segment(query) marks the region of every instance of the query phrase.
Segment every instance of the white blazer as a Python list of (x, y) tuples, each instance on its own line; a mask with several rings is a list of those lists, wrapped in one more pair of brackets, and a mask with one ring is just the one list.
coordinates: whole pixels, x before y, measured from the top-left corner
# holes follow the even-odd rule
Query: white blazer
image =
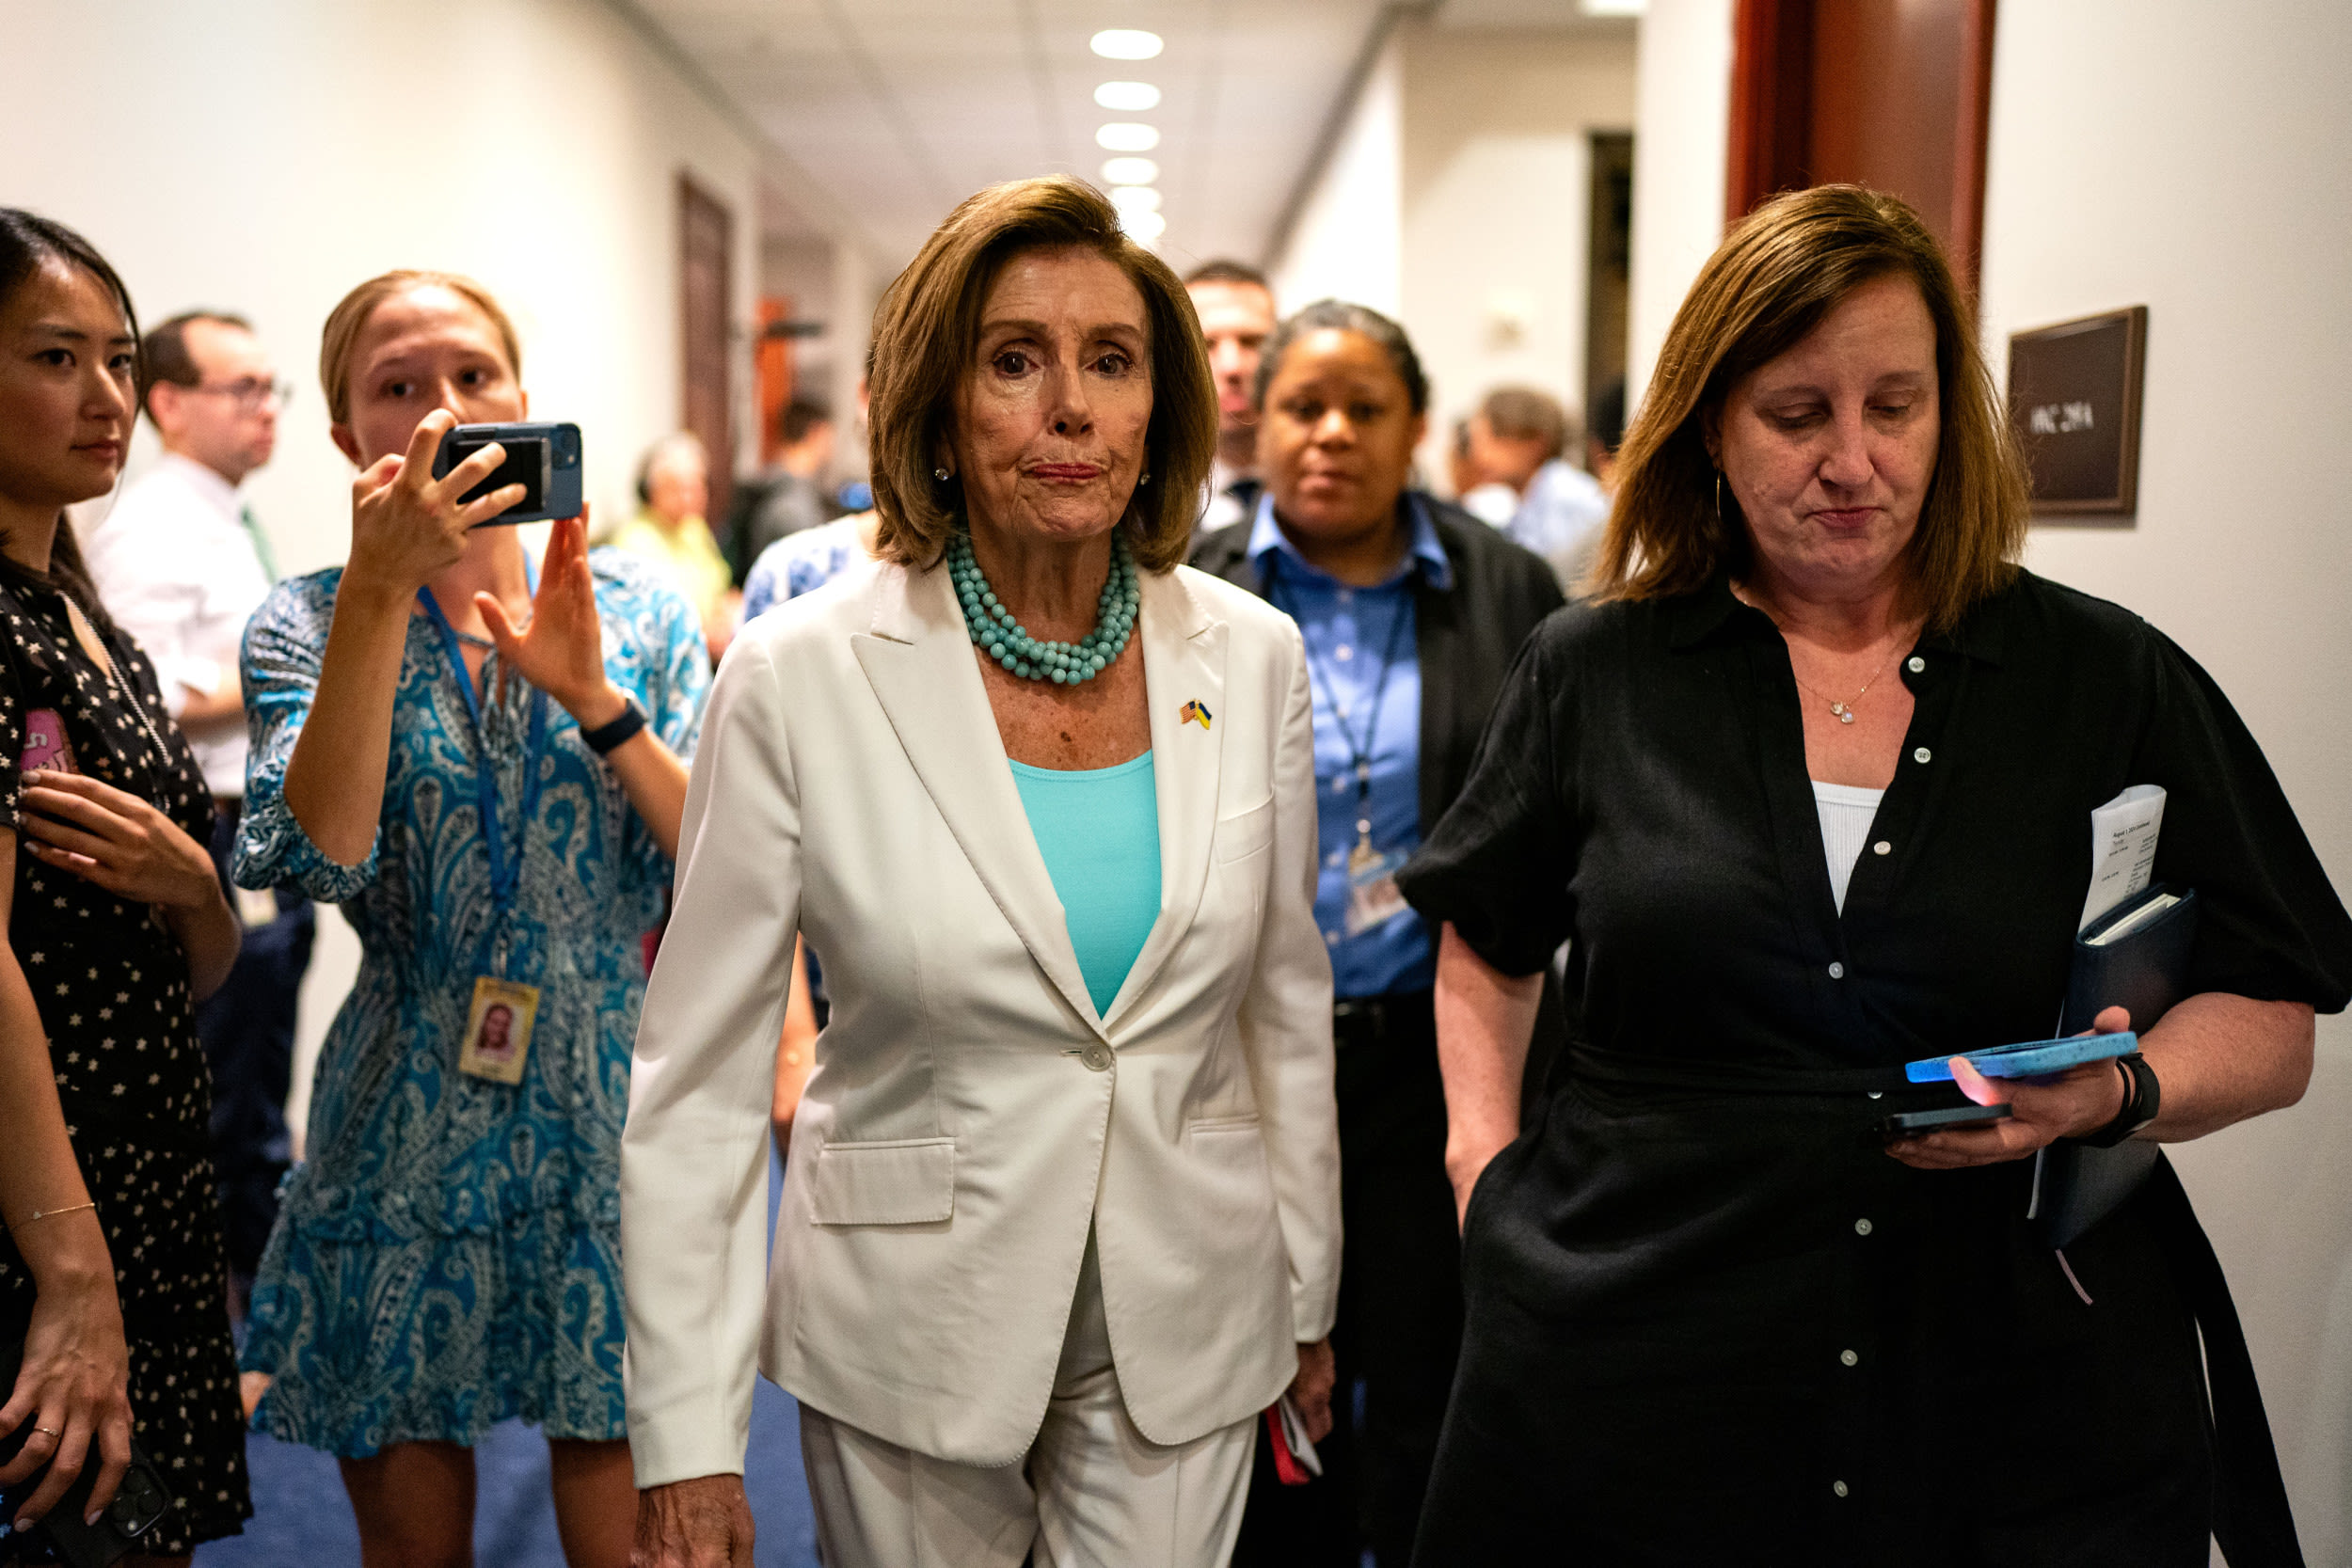
[[(620, 1167), (629, 1437), (640, 1487), (743, 1468), (755, 1367), (815, 1409), (915, 1452), (983, 1466), (1016, 1462), (1035, 1438), (1050, 1394), (1089, 1227), (1095, 1227), (1107, 1326), (1128, 1414), (1152, 1442), (1175, 1445), (1251, 1417), (1278, 1398), (1296, 1371), (1295, 1346), (1330, 1331), (1337, 1291), (1341, 1219), (1327, 957), (1312, 914), (1316, 827), (1309, 688), (1300, 636), (1288, 619), (1244, 591), (1187, 568), (1141, 578), (1140, 625), (1159, 814), (1163, 895), (1156, 923), (1106, 1016), (1097, 1016), (1014, 783), (947, 572), (868, 566), (745, 626), (715, 680), (687, 794), (675, 903), (640, 1023)], [(797, 1117), (770, 1265), (764, 1230), (772, 1072), (796, 931), (821, 956), (833, 1008)]]

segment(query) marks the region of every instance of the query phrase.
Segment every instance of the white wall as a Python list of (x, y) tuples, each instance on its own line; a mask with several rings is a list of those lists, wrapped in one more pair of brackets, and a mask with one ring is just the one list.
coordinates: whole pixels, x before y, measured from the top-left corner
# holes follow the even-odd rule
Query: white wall
[(1591, 133), (1629, 130), (1634, 126), (1634, 38), (1513, 29), (1448, 30), (1422, 24), (1405, 34), (1402, 314), (1433, 384), (1430, 433), (1421, 454), (1423, 479), (1442, 489), (1453, 420), (1472, 411), (1486, 391), (1502, 383), (1534, 385), (1581, 413), (1588, 304)]
[(1338, 142), (1299, 214), (1283, 253), (1270, 270), (1279, 309), (1286, 313), (1327, 296), (1351, 300), (1393, 315), (1399, 306), (1402, 263), (1403, 100), (1403, 46), (1400, 37), (1391, 37), (1349, 114)]
[[(315, 370), (319, 329), (332, 305), (355, 283), (393, 266), (467, 271), (485, 282), (517, 320), (534, 415), (583, 426), (589, 498), (601, 519), (623, 515), (637, 453), (677, 420), (681, 367), (674, 182), (685, 170), (735, 212), (737, 321), (748, 321), (756, 277), (755, 145), (617, 10), (594, 0), (252, 0), (160, 5), (145, 0), (0, 0), (9, 86), (0, 97), (0, 203), (30, 208), (80, 229), (117, 264), (147, 321), (199, 305), (245, 313), (300, 389), (282, 420), (278, 457), (247, 491), (290, 572), (339, 562), (347, 540), (349, 467), (329, 443)], [(330, 914), (303, 999), (302, 1046), (311, 1052), (357, 967), (356, 939)], [(153, 451), (143, 422), (133, 472)]]
[[(2182, 642), (2220, 682), (2262, 744), (2341, 891), (2352, 891), (2352, 710), (2343, 684), (2352, 655), (2352, 492), (2344, 478), (2345, 431), (2352, 421), (2342, 348), (2352, 340), (2352, 212), (2344, 202), (2352, 113), (2341, 69), (2352, 55), (2352, 11), (2331, 0), (2217, 8), (2193, 0), (2046, 0), (2002, 8), (1996, 32), (1982, 290), (1986, 350), (2004, 370), (2008, 333), (2126, 304), (2150, 307), (2138, 515), (2132, 529), (2037, 528), (2026, 558), (2033, 569), (2130, 606)], [(2352, 1025), (2322, 1019), (2319, 1070), (2302, 1105), (2175, 1151), (2232, 1280), (2262, 1380), (2306, 1552), (2312, 1564), (2352, 1564)]]
[(1651, 0), (1640, 29), (1634, 174), (1627, 404), (1629, 418), (1646, 388), (1658, 352), (1689, 285), (1722, 238), (1735, 0)]

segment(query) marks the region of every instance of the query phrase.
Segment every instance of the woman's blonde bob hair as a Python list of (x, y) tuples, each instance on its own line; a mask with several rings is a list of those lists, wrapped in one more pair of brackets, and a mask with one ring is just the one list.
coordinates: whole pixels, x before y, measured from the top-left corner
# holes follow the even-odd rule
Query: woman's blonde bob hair
[(878, 516), (877, 554), (920, 569), (939, 560), (952, 531), (964, 522), (961, 483), (933, 479), (957, 389), (972, 364), (987, 294), (1008, 261), (1039, 248), (1082, 247), (1112, 262), (1134, 283), (1145, 303), (1152, 406), (1145, 439), (1144, 474), (1121, 520), (1138, 568), (1161, 573), (1184, 560), (1215, 451), (1217, 418), (1214, 383), (1198, 321), (1184, 288), (1167, 264), (1121, 233), (1116, 211), (1099, 190), (1065, 175), (989, 186), (959, 204), (889, 288), (877, 309), (868, 382), (871, 480)]
[(520, 379), (519, 338), (511, 320), (485, 287), (471, 278), (453, 273), (414, 269), (399, 269), (379, 275), (355, 287), (331, 311), (323, 329), (319, 372), (332, 423), (342, 424), (349, 422), (352, 358), (360, 333), (376, 308), (389, 298), (423, 287), (442, 287), (457, 294), (476, 308), (497, 332), (512, 374)]
[(1898, 198), (1853, 185), (1834, 183), (1775, 197), (1735, 225), (1697, 277), (1667, 333), (1646, 397), (1620, 451), (1618, 496), (1586, 591), (1599, 599), (1650, 599), (1694, 592), (1720, 571), (1741, 577), (1750, 568), (1751, 542), (1726, 487), (1718, 512), (1717, 473), (1706, 445), (1706, 429), (1738, 381), (1799, 342), (1854, 288), (1887, 276), (1908, 276), (1916, 285), (1934, 325), (1941, 435), (1936, 464), (1902, 566), (1908, 607), (1933, 629), (1947, 630), (1974, 605), (2010, 581), (2025, 542), (2029, 507), (2025, 469), (1976, 342), (1973, 316), (1936, 242), (1913, 209)]

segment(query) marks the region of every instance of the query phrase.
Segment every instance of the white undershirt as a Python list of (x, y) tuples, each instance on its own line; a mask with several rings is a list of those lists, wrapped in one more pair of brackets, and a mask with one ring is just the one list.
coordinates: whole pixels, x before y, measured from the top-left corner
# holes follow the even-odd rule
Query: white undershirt
[(1836, 905), (1840, 914), (1854, 866), (1869, 836), (1869, 832), (1884, 791), (1813, 781), (1812, 784), (1828, 870)]

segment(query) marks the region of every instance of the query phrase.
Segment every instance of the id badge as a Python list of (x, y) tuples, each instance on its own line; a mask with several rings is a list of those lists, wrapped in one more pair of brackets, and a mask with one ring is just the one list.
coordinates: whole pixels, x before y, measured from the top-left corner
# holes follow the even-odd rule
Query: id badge
[(1349, 892), (1343, 924), (1344, 936), (1352, 938), (1385, 923), (1409, 908), (1396, 884), (1395, 877), (1409, 858), (1400, 850), (1383, 853), (1374, 850), (1368, 843), (1359, 842), (1348, 856)]
[(235, 911), (242, 927), (248, 931), (268, 926), (276, 919), (279, 911), (275, 889), (253, 889), (232, 884)]
[(485, 976), (476, 980), (459, 1068), (467, 1075), (508, 1085), (518, 1084), (522, 1078), (540, 997), (537, 987)]

